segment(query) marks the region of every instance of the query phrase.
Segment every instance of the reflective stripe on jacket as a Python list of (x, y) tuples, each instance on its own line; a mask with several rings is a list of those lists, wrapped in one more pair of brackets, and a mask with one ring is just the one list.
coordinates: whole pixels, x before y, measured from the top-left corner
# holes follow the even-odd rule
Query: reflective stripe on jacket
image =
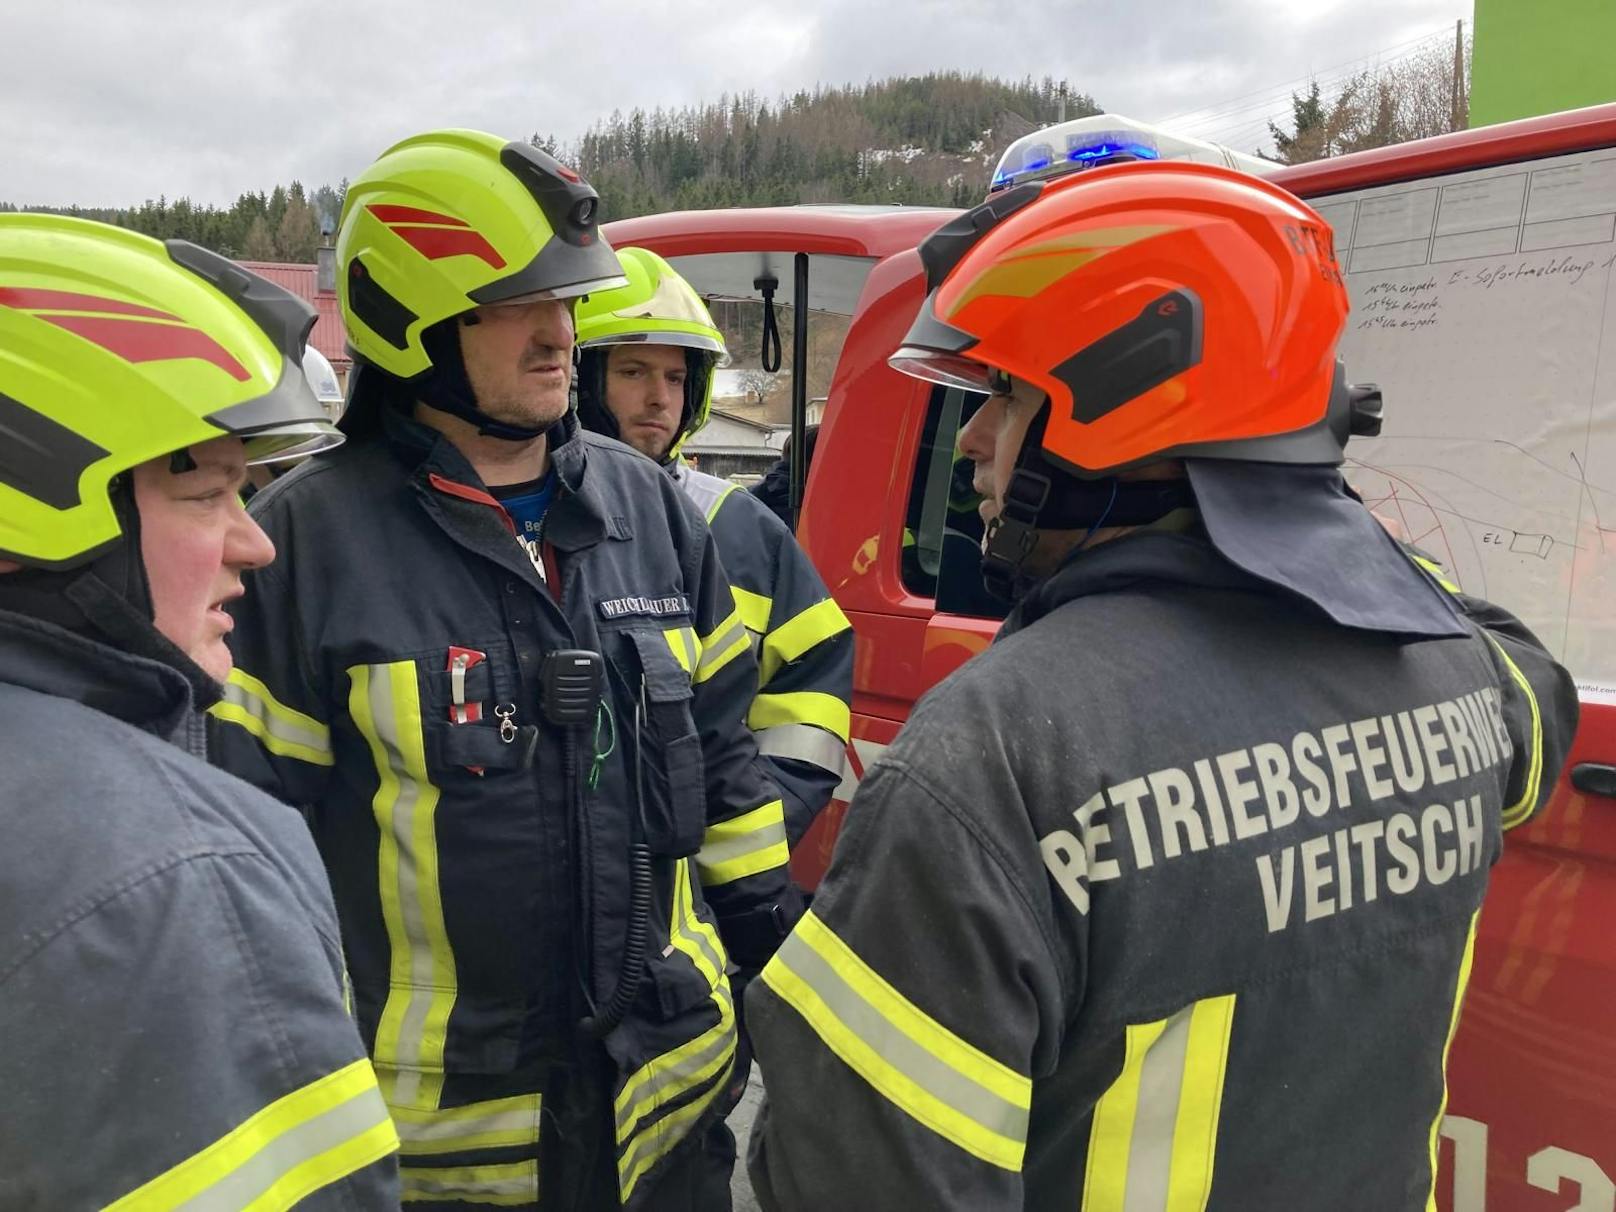
[(759, 748), (785, 798), (787, 830), (793, 846), (804, 835), (841, 780), (850, 725), (854, 640), (850, 624), (791, 532), (760, 499), (729, 482), (676, 463), (669, 470), (707, 520), (759, 661), (759, 685), (747, 716)]
[[(555, 496), (531, 555), (460, 452), (425, 428), (389, 412), (384, 433), (314, 460), (255, 497), (252, 511), (280, 548), (276, 565), (251, 575), (231, 639), (238, 665), (226, 702), (215, 710), (214, 746), (223, 763), (304, 808), (331, 875), (354, 983), (356, 1011), (404, 1138), (406, 1196), (522, 1206), (544, 1185), (536, 1163), (544, 1073), (576, 1056), (579, 1019), (600, 1010), (616, 989), (631, 908), (632, 845), (649, 847), (652, 875), (643, 981), (622, 1025), (604, 1038), (626, 1106), (619, 1124), (619, 1177), (627, 1199), (701, 1119), (728, 1109), (720, 1094), (734, 1035), (724, 954), (754, 972), (772, 951), (790, 911), (783, 802), (764, 777), (743, 718), (757, 674), (747, 636), (706, 526), (667, 476), (619, 444), (577, 432), (570, 419), (551, 434)], [(601, 653), (605, 677), (602, 709), (574, 729), (549, 723), (541, 699), (546, 656), (568, 649)], [(691, 860), (700, 878), (681, 894)]]
[(1471, 967), (1477, 913), (1510, 816), (1542, 805), (1576, 726), (1572, 682), (1515, 619), (1471, 607), (1477, 634), (1427, 639), (1339, 627), (1310, 605), (1237, 570), (1195, 535), (1138, 533), (1075, 557), (1020, 611), (994, 645), (928, 694), (859, 788), (815, 904), (748, 992), (747, 1026), (773, 1091), (753, 1136), (752, 1177), (763, 1207), (782, 1212), (838, 1207), (964, 1209), (1425, 1209), (1432, 1194), (1446, 1057)]
[(5, 1109), (0, 1141), (0, 1207), (54, 1209), (397, 1209), (397, 1137), (358, 1032), (346, 1008), (337, 921), (318, 855), (300, 819), (286, 807), (201, 760), (189, 686), (178, 672), (21, 616), (0, 611), (0, 765), (6, 838), (0, 857), (0, 1086)]

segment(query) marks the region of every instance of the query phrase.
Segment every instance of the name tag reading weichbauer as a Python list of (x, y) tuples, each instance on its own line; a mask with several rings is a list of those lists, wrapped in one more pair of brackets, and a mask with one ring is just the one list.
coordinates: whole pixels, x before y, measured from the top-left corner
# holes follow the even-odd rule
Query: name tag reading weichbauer
[(597, 604), (602, 618), (610, 620), (631, 616), (662, 617), (688, 615), (690, 611), (689, 599), (683, 595), (652, 597), (635, 596), (602, 600)]

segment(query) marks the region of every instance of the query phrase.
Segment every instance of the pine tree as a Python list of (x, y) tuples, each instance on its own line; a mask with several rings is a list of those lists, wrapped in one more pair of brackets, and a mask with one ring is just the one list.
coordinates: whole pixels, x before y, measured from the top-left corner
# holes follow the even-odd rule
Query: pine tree
[(241, 253), (242, 259), (250, 261), (274, 261), (278, 258), (275, 243), (266, 215), (258, 215), (253, 217), (244, 237)]

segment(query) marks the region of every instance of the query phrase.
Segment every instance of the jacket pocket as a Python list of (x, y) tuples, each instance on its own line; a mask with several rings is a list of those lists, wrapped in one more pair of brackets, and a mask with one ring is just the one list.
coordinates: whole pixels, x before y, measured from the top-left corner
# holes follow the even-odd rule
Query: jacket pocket
[(706, 816), (705, 771), (701, 742), (691, 711), (693, 692), (690, 676), (675, 657), (667, 637), (659, 631), (637, 630), (627, 633), (638, 659), (645, 712), (640, 739), (643, 766), (642, 825), (647, 844), (655, 855), (679, 858), (695, 854), (702, 844)]

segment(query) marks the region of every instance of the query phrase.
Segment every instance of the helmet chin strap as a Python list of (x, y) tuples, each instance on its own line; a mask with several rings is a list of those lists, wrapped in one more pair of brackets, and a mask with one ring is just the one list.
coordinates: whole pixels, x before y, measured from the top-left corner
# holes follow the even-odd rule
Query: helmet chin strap
[(1195, 500), (1187, 479), (1127, 481), (1115, 475), (1085, 480), (1053, 463), (1044, 453), (1043, 439), (1049, 407), (1047, 400), (1025, 435), (999, 514), (986, 524), (981, 571), (986, 589), (1001, 600), (1013, 602), (1043, 575), (1030, 573), (1025, 567), (1044, 531), (1087, 531), (1078, 548), (1102, 526), (1148, 526), (1177, 509), (1194, 508)]
[(525, 442), (543, 436), (550, 426), (531, 427), (514, 424), (491, 417), (479, 407), (466, 370), (458, 333), (459, 325), (477, 323), (474, 314), (449, 319), (429, 327), (422, 335), (423, 344), (431, 360), (432, 368), (417, 384), (416, 393), (421, 402), (475, 425), (479, 434), (503, 440)]

